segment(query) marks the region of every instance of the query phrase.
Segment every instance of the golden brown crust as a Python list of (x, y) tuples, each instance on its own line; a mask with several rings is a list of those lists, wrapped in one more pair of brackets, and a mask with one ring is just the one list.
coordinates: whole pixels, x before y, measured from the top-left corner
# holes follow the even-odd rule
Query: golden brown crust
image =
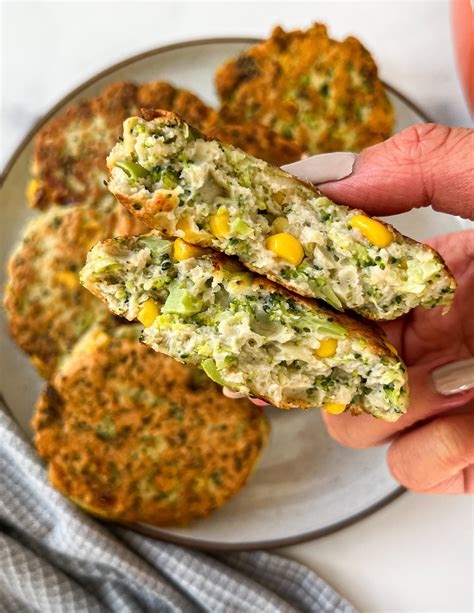
[(225, 123), (221, 120), (212, 125), (207, 125), (205, 128), (206, 135), (210, 138), (219, 140), (225, 143), (241, 149), (247, 153), (255, 157), (263, 160), (275, 166), (281, 166), (300, 160), (303, 152), (298, 144), (283, 138), (267, 127), (256, 123), (245, 123), (241, 122), (235, 125)]
[(88, 248), (108, 234), (102, 234), (100, 217), (97, 213), (78, 208), (69, 210), (67, 216), (60, 212), (56, 215), (51, 211), (48, 218), (36, 220), (34, 225), (27, 227), (21, 246), (13, 254), (8, 265), (9, 280), (5, 297), (5, 305), (10, 333), (21, 348), (28, 354), (35, 357), (35, 362), (44, 376), (51, 376), (61, 356), (71, 350), (78, 337), (89, 320), (97, 317), (108, 318), (107, 311), (79, 285), (78, 274), (85, 260)]
[(85, 262), (88, 250), (97, 242), (107, 237), (143, 233), (145, 226), (119, 206), (115, 204), (110, 211), (95, 210), (82, 206), (67, 208), (54, 207), (26, 227), (20, 244), (11, 257), (8, 264), (8, 282), (5, 294), (5, 305), (10, 333), (22, 350), (32, 357), (35, 365), (44, 377), (49, 378), (54, 372), (60, 359), (71, 350), (84, 331), (97, 321), (107, 321), (109, 325), (114, 325), (108, 311), (79, 284), (79, 273)]
[(369, 53), (356, 38), (350, 37), (341, 42), (330, 39), (324, 24), (315, 24), (306, 31), (285, 32), (278, 26), (269, 39), (245, 51), (219, 68), (216, 74), (216, 85), (223, 104), (219, 113), (226, 122), (255, 121), (271, 128), (283, 136), (294, 140), (309, 154), (329, 151), (352, 150), (357, 151), (391, 136), (394, 120), (393, 111), (382, 84), (378, 78), (376, 65)]
[[(42, 210), (53, 204), (67, 205), (81, 203), (94, 204), (107, 195), (103, 181), (106, 177), (105, 156), (120, 134), (122, 122), (135, 110), (134, 101), (136, 93), (136, 86), (130, 83), (117, 83), (106, 89), (98, 98), (73, 104), (61, 115), (52, 119), (36, 136), (33, 164), (33, 174), (39, 185), (39, 191), (31, 193), (31, 204)], [(96, 138), (99, 130), (102, 138)]]
[(82, 507), (105, 518), (129, 522), (145, 522), (158, 525), (182, 525), (205, 516), (222, 505), (243, 486), (251, 473), (267, 437), (268, 427), (261, 411), (245, 400), (233, 401), (224, 397), (218, 387), (199, 371), (185, 367), (129, 338), (104, 337), (99, 345), (82, 356), (78, 355), (58, 374), (39, 400), (33, 422), (38, 453), (49, 462), (49, 477), (54, 486)]
[(177, 88), (166, 82), (158, 81), (139, 86), (137, 97), (137, 108), (158, 108), (172, 111), (183, 117), (190, 123), (201, 129), (210, 122), (214, 121), (216, 115), (216, 111), (204, 103), (194, 94), (186, 90)]

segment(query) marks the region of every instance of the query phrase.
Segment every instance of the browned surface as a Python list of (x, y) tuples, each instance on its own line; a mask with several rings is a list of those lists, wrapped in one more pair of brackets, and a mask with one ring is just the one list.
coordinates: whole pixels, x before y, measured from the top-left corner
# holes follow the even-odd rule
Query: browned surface
[(73, 104), (61, 115), (51, 120), (39, 133), (36, 138), (33, 162), (33, 175), (37, 182), (30, 195), (30, 204), (43, 210), (53, 204), (86, 204), (94, 206), (110, 196), (104, 184), (107, 175), (106, 158), (122, 131), (123, 120), (137, 113), (141, 106), (172, 108), (199, 126), (210, 119), (215, 112), (190, 92), (178, 89), (165, 82), (153, 82), (139, 86), (128, 82), (120, 82), (107, 87), (101, 95), (93, 99)]
[(225, 398), (218, 387), (199, 371), (185, 367), (131, 339), (103, 335), (99, 344), (85, 355), (75, 357), (44, 392), (38, 403), (33, 423), (36, 434), (35, 442), (40, 455), (49, 462), (49, 474), (52, 484), (64, 494), (89, 511), (107, 518), (130, 522), (145, 522), (157, 525), (184, 524), (205, 516), (223, 504), (244, 485), (266, 440), (268, 427), (261, 410), (245, 400), (236, 401)]
[(269, 39), (245, 51), (219, 68), (216, 74), (216, 84), (222, 103), (220, 114), (226, 122), (253, 121), (265, 125), (281, 135), (298, 143), (305, 152), (312, 154), (329, 151), (348, 150), (358, 151), (390, 136), (394, 123), (393, 110), (377, 74), (377, 67), (371, 55), (355, 37), (349, 37), (342, 42), (329, 39), (325, 25), (316, 24), (308, 30), (287, 32), (277, 26)]
[(221, 119), (214, 124), (206, 127), (206, 135), (212, 139), (216, 139), (239, 148), (251, 155), (255, 157), (263, 160), (275, 166), (282, 166), (299, 160), (302, 155), (302, 150), (296, 143), (281, 137), (268, 127), (255, 123), (244, 123), (242, 122), (238, 125), (228, 125)]
[(84, 331), (97, 321), (107, 321), (112, 325), (112, 319), (105, 308), (79, 284), (79, 272), (84, 264), (88, 250), (101, 239), (119, 234), (126, 235), (143, 231), (143, 225), (117, 205), (109, 211), (92, 210), (88, 207), (52, 208), (40, 217), (35, 219), (26, 227), (20, 243), (10, 259), (8, 266), (9, 278), (5, 294), (5, 306), (11, 335), (22, 349), (33, 358), (34, 363), (43, 376), (50, 377), (57, 366), (58, 360), (71, 350)]

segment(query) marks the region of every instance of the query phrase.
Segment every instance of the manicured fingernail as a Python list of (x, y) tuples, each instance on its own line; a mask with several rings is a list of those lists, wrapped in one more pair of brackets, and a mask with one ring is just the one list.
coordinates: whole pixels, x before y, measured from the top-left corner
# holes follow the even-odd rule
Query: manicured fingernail
[(252, 397), (251, 402), (255, 405), (261, 407), (266, 406), (270, 406), (268, 405), (270, 404), (265, 401), (258, 399), (253, 399)]
[(352, 173), (357, 155), (353, 153), (343, 152), (336, 152), (312, 156), (294, 163), (282, 166), (281, 168), (303, 180), (316, 184), (332, 181), (336, 181), (347, 177)]
[(226, 387), (223, 387), (223, 393), (226, 397), (234, 399), (243, 397), (243, 395), (230, 389)]
[(443, 395), (452, 395), (464, 392), (474, 388), (474, 358), (464, 360), (450, 363), (432, 370), (432, 377), (435, 389), (439, 393)]

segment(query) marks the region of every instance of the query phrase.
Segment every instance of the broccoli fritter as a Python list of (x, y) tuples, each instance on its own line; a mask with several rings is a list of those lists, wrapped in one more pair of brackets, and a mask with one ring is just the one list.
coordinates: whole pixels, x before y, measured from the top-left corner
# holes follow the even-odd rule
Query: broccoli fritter
[(268, 426), (261, 410), (245, 400), (237, 401), (225, 398), (217, 386), (198, 370), (185, 367), (164, 356), (157, 354), (136, 340), (137, 331), (128, 326), (116, 329), (112, 335), (99, 329), (91, 330), (79, 343), (72, 354), (63, 364), (39, 400), (34, 418), (35, 440), (39, 454), (49, 463), (49, 478), (54, 487), (86, 510), (107, 519), (125, 522), (144, 522), (156, 525), (185, 525), (212, 512), (240, 490), (253, 470), (267, 438)]
[(73, 347), (79, 338), (95, 323), (103, 322), (113, 326), (113, 320), (102, 304), (91, 296), (79, 283), (79, 272), (85, 262), (87, 252), (97, 241), (118, 234), (125, 235), (135, 233), (142, 228), (131, 215), (122, 213), (122, 207), (115, 206), (110, 210), (96, 210), (83, 206), (69, 208), (56, 206), (34, 219), (26, 226), (20, 242), (11, 257), (8, 266), (8, 280), (5, 295), (5, 306), (11, 335), (22, 349), (32, 357), (33, 362), (43, 376), (50, 377), (60, 361)]
[(275, 29), (269, 39), (245, 51), (219, 68), (216, 74), (216, 85), (222, 104), (220, 114), (228, 122), (253, 121), (269, 127), (278, 134), (295, 142), (308, 154), (336, 151), (357, 151), (388, 138), (394, 128), (394, 113), (382, 83), (378, 77), (376, 64), (367, 49), (354, 37), (348, 37), (342, 42), (329, 39), (325, 25), (315, 23), (309, 30), (286, 32), (279, 27)]

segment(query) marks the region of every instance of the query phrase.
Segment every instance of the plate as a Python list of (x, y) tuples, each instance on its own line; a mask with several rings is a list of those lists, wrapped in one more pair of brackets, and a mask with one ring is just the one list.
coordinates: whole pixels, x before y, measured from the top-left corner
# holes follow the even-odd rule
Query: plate
[[(390, 476), (385, 463), (385, 447), (365, 450), (348, 450), (332, 441), (327, 434), (318, 411), (283, 411), (267, 408), (272, 428), (270, 441), (255, 472), (243, 490), (228, 503), (208, 518), (184, 529), (161, 529), (140, 525), (133, 527), (164, 540), (206, 549), (251, 549), (276, 547), (301, 542), (329, 533), (358, 520), (399, 496), (403, 491)], [(167, 80), (195, 92), (209, 104), (217, 104), (213, 81), (214, 70), (224, 61), (258, 40), (241, 38), (226, 38), (187, 42), (160, 48), (135, 56), (100, 73), (61, 100), (30, 132), (9, 161), (4, 176), (0, 225), (2, 288), (4, 283), (6, 261), (26, 221), (36, 213), (27, 208), (25, 196), (34, 136), (46, 121), (63, 110), (68, 103), (96, 95), (106, 86), (119, 80), (147, 81), (154, 80)], [(5, 402), (25, 433), (31, 436), (30, 420), (34, 404), (44, 384), (36, 373), (29, 360), (10, 339), (3, 319), (0, 335), (1, 367), (0, 385)], [(465, 228), (461, 219), (424, 209), (389, 218), (399, 230), (419, 239)], [(426, 116), (392, 87), (387, 86), (397, 117), (397, 130), (427, 120)]]

